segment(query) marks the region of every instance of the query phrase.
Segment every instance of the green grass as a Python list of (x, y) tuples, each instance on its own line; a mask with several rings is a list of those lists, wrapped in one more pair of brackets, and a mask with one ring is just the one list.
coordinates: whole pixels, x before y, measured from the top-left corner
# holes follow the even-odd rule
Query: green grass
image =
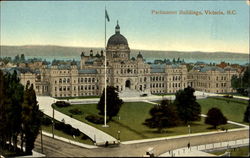
[[(120, 119), (118, 121), (118, 117), (114, 117), (112, 121), (108, 123), (109, 128), (103, 128), (102, 125), (97, 125), (87, 121), (85, 117), (90, 114), (99, 114), (95, 104), (72, 105), (72, 106), (64, 108), (60, 108), (56, 107), (56, 109), (68, 115), (72, 115), (68, 111), (73, 108), (78, 108), (85, 113), (82, 115), (73, 115), (73, 119), (74, 118), (87, 123), (111, 135), (116, 138), (118, 138), (117, 131), (121, 131), (120, 137), (121, 141), (134, 140), (152, 138), (163, 137), (177, 135), (188, 134), (188, 126), (182, 126), (170, 128), (167, 128), (164, 133), (158, 133), (156, 129), (151, 129), (147, 127), (142, 124), (145, 120), (145, 119), (150, 117), (149, 111), (154, 105), (148, 103), (140, 102), (135, 102), (131, 103), (124, 103), (119, 113)], [(201, 121), (194, 122), (190, 124), (192, 133), (203, 132), (213, 131), (215, 129), (207, 129), (211, 126), (204, 124), (203, 117)], [(218, 126), (221, 128), (225, 128), (229, 129), (232, 128), (236, 128), (240, 127), (230, 124), (226, 124), (228, 125)]]
[(219, 151), (213, 152), (210, 153), (212, 154), (219, 155), (223, 154), (227, 151), (230, 151), (230, 156), (242, 156), (240, 157), (244, 156), (248, 156), (249, 152), (249, 146), (245, 147), (237, 148), (234, 149), (234, 148), (226, 150)]
[[(75, 139), (70, 135), (67, 134), (62, 131), (54, 129), (54, 134), (58, 136), (63, 137), (67, 139), (71, 140), (85, 144), (93, 145), (95, 143), (91, 142), (93, 141), (89, 139), (85, 140), (81, 139), (81, 138), (83, 134), (79, 135), (81, 136), (76, 136)], [(52, 133), (52, 127), (51, 125), (47, 126), (42, 125), (42, 130), (48, 132), (48, 133)]]
[(56, 99), (62, 100), (73, 99), (83, 99), (96, 98), (100, 98), (100, 96), (80, 96), (78, 97), (57, 97)]
[(211, 97), (211, 98), (197, 100), (197, 101), (202, 107), (202, 114), (207, 114), (208, 110), (213, 107), (216, 107), (220, 109), (224, 115), (225, 116), (226, 116), (228, 120), (237, 122), (242, 123), (243, 123), (243, 118), (245, 110), (246, 110), (247, 104), (247, 102), (249, 101), (232, 98), (215, 97)]

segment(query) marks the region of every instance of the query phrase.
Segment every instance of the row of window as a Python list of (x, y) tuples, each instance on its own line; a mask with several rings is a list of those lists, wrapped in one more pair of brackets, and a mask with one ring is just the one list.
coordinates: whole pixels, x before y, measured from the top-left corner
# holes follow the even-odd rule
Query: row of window
[(164, 81), (164, 77), (162, 76), (152, 76), (154, 77), (150, 77), (150, 81)]
[[(222, 87), (226, 87), (227, 84), (225, 83), (221, 83), (220, 87), (221, 86)], [(217, 82), (216, 85), (217, 89), (219, 86), (219, 84)]]
[(98, 96), (99, 95), (98, 92), (90, 92), (88, 93), (79, 93), (79, 95), (75, 94), (55, 94), (55, 97), (70, 97), (83, 96)]
[[(76, 86), (72, 87), (75, 92), (78, 87), (78, 91), (83, 90), (98, 90), (99, 88), (99, 86), (97, 85), (84, 85), (86, 86), (80, 85), (82, 86)], [(60, 91), (70, 91), (71, 89), (71, 87), (69, 86), (61, 86), (59, 87), (55, 87), (55, 91), (59, 90)]]
[[(94, 78), (78, 78), (78, 83), (83, 83), (83, 82), (87, 83), (91, 83), (98, 82), (98, 79)], [(70, 83), (70, 78), (60, 78), (59, 81), (59, 83)], [(57, 84), (57, 80), (55, 80), (55, 84)], [(74, 82), (75, 84), (75, 79)]]
[(150, 84), (150, 88), (164, 88), (165, 86), (165, 84), (163, 83), (152, 83), (154, 84)]

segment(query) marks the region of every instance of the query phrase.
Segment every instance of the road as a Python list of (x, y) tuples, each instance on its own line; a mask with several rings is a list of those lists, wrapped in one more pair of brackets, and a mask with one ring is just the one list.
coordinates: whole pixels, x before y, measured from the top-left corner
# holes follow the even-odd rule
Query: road
[[(149, 147), (153, 147), (155, 155), (157, 156), (167, 151), (179, 148), (186, 147), (189, 140), (189, 138), (180, 138), (150, 142), (134, 144), (122, 144), (118, 147), (102, 147), (94, 149), (88, 149), (73, 145), (57, 140), (51, 138), (43, 135), (44, 148), (44, 152), (46, 156), (51, 157), (101, 157), (99, 156), (106, 157), (127, 157), (131, 156), (136, 157), (140, 157), (144, 155), (146, 151)], [(191, 146), (194, 145), (208, 144), (212, 143), (228, 141), (240, 139), (249, 138), (249, 131), (247, 128), (246, 130), (227, 132), (201, 136), (194, 136), (190, 137)], [(40, 139), (40, 134), (36, 140), (35, 147), (35, 151), (41, 152)]]

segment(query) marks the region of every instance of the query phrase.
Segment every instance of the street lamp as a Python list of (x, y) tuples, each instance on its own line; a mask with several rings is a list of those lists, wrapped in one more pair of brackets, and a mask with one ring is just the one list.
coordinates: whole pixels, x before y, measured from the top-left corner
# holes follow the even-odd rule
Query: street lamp
[[(41, 153), (43, 153), (43, 143), (42, 130), (42, 125), (40, 125), (41, 134), (40, 132), (41, 136)], [(42, 113), (43, 113), (44, 113), (44, 109), (40, 109)], [(44, 115), (45, 114), (43, 114), (43, 115)]]
[(54, 121), (55, 123), (54, 116), (54, 109), (55, 99), (54, 102), (52, 105), (52, 118), (53, 116), (52, 123), (52, 137), (54, 140)]
[(120, 142), (120, 131), (116, 132), (118, 133), (118, 142)]
[(188, 148), (190, 148), (190, 125), (188, 125), (189, 135), (188, 141), (189, 140), (188, 144)]

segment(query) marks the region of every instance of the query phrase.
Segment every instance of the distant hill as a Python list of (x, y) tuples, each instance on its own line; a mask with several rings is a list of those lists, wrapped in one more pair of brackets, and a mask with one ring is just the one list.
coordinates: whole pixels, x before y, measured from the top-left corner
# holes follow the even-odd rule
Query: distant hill
[[(1, 56), (9, 56), (13, 57), (17, 55), (18, 54), (25, 54), (26, 57), (31, 56), (29, 57), (34, 57), (51, 58), (59, 59), (62, 58), (67, 59), (67, 58), (71, 59), (73, 58), (79, 60), (81, 52), (83, 51), (87, 54), (89, 54), (90, 50), (92, 49), (95, 55), (98, 50), (99, 54), (102, 48), (79, 47), (69, 47), (49, 45), (26, 45), (24, 46), (0, 46)], [(138, 50), (132, 49), (131, 52), (131, 56), (132, 56), (136, 57), (139, 51), (141, 52), (144, 58), (149, 59), (164, 59), (166, 58), (171, 59), (180, 57), (182, 59), (197, 60), (207, 60), (211, 61), (216, 60), (226, 61), (230, 60), (230, 61), (234, 60), (239, 61), (248, 62), (249, 55), (247, 54), (228, 52), (213, 52), (215, 53), (207, 52), (193, 52), (171, 51), (165, 51), (143, 50)]]

